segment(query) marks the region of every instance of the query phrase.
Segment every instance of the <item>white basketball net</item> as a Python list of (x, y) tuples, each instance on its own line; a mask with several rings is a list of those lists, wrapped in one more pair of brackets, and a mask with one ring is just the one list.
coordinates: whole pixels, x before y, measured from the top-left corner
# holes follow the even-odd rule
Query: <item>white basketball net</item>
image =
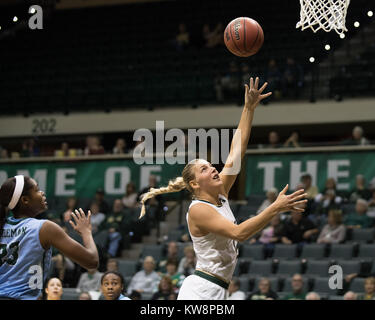
[(300, 21), (297, 23), (296, 28), (301, 27), (301, 30), (306, 30), (304, 29), (311, 28), (315, 32), (321, 29), (327, 32), (334, 30), (339, 34), (341, 34), (347, 30), (345, 23), (347, 11), (348, 7), (350, 3), (350, 0), (300, 0), (301, 9), (300, 14)]

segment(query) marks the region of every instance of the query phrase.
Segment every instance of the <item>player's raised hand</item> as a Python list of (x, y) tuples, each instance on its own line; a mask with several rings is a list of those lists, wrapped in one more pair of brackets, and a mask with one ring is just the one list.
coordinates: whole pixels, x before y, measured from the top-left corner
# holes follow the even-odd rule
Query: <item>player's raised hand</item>
[(72, 220), (69, 221), (75, 231), (81, 235), (86, 232), (90, 232), (90, 234), (92, 230), (91, 219), (91, 212), (89, 209), (87, 216), (86, 216), (84, 212), (81, 208), (78, 210), (73, 210), (71, 214), (73, 218), (75, 223), (74, 224)]
[(256, 77), (255, 82), (254, 84), (254, 80), (251, 76), (249, 85), (245, 84), (245, 106), (251, 110), (255, 110), (256, 106), (258, 105), (260, 101), (268, 97), (273, 93), (269, 92), (265, 94), (261, 94), (267, 86), (268, 83), (266, 81), (260, 89), (258, 89), (259, 83), (259, 77)]
[(308, 194), (304, 193), (304, 189), (300, 189), (289, 195), (286, 195), (286, 191), (288, 190), (289, 185), (287, 184), (285, 188), (280, 192), (277, 198), (273, 204), (274, 205), (276, 206), (278, 213), (286, 212), (289, 211), (293, 210), (299, 212), (304, 212), (304, 208), (301, 208), (298, 206), (307, 202), (307, 200), (303, 200), (307, 195)]

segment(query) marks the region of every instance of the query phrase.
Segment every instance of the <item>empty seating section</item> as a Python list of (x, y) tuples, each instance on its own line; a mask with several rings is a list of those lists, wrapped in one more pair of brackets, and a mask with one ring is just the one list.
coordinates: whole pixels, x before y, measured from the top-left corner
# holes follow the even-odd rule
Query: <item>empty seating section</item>
[[(262, 75), (270, 58), (275, 58), (282, 65), (289, 56), (302, 64), (307, 74), (311, 66), (307, 58), (319, 51), (323, 56), (322, 43), (332, 43), (339, 47), (340, 43), (336, 35), (322, 32), (313, 35), (294, 29), (299, 13), (299, 3), (293, 0), (270, 6), (266, 3), (259, 2), (250, 8), (246, 2), (239, 0), (218, 3), (213, 0), (194, 2), (184, 0), (92, 8), (76, 10), (55, 10), (45, 24), (43, 32), (34, 32), (26, 28), (17, 32), (16, 36), (3, 39), (3, 47), (8, 48), (0, 52), (1, 60), (7, 62), (0, 66), (2, 76), (0, 83), (2, 90), (0, 97), (1, 113), (79, 110), (102, 110), (120, 108), (146, 108), (170, 105), (178, 106), (203, 104), (216, 102), (214, 80), (217, 75), (226, 72), (230, 61), (235, 60), (242, 63), (241, 59), (234, 56), (223, 46), (208, 49), (203, 46), (202, 27), (207, 22), (213, 26), (222, 21), (224, 25), (237, 16), (249, 16), (257, 20), (263, 28), (266, 40), (260, 52), (247, 60), (252, 74)], [(191, 46), (183, 52), (175, 49), (173, 42), (180, 22), (185, 22), (190, 33)], [(352, 6), (353, 15), (358, 10)]]

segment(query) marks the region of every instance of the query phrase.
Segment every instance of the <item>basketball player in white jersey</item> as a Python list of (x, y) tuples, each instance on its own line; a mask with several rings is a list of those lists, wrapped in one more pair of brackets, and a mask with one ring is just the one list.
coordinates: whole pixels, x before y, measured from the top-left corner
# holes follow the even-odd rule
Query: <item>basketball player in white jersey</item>
[(181, 176), (169, 182), (168, 186), (157, 189), (152, 189), (142, 197), (142, 207), (141, 216), (146, 213), (144, 203), (149, 199), (160, 194), (180, 191), (186, 188), (192, 195), (193, 199), (186, 216), (189, 230), (197, 258), (196, 270), (194, 274), (187, 277), (184, 281), (179, 291), (178, 300), (226, 300), (228, 295), (227, 290), (237, 262), (237, 241), (242, 242), (263, 229), (275, 215), (292, 209), (303, 213), (303, 209), (296, 208), (299, 204), (307, 201), (302, 199), (307, 196), (302, 189), (290, 195), (286, 195), (288, 185), (281, 191), (275, 202), (258, 215), (237, 225), (228, 201), (228, 195), (237, 175), (226, 169), (232, 167), (243, 159), (249, 139), (255, 109), (261, 100), (267, 97), (272, 93), (261, 94), (267, 85), (267, 82), (258, 90), (259, 79), (256, 77), (255, 84), (251, 77), (249, 86), (245, 84), (245, 104), (237, 130), (233, 138), (230, 152), (224, 168), (220, 173), (206, 160), (198, 159), (191, 161), (185, 167)]

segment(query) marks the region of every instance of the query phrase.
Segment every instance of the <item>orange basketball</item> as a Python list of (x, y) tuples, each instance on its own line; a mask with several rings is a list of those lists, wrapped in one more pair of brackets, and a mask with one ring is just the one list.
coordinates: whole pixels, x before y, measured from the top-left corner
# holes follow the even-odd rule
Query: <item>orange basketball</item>
[(258, 22), (250, 18), (246, 17), (240, 17), (231, 21), (227, 26), (224, 32), (224, 41), (226, 46), (230, 52), (237, 56), (242, 57), (248, 57), (257, 53), (262, 46), (264, 41), (264, 36), (263, 31), (261, 27)]

